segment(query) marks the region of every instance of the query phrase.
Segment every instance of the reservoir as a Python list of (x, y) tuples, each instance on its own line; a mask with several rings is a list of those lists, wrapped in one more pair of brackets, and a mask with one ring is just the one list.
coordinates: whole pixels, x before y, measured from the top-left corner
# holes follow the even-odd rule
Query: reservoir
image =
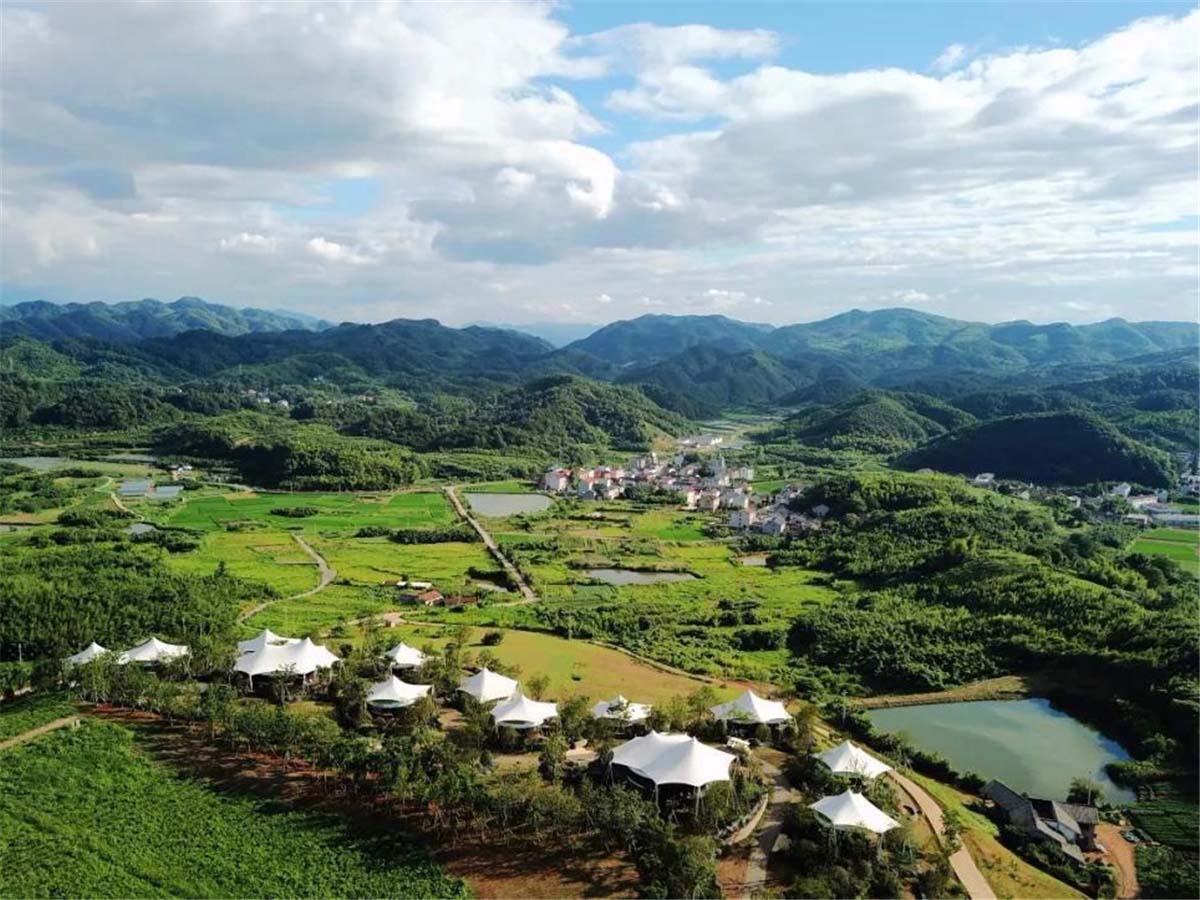
[(998, 779), (1015, 790), (1036, 797), (1064, 800), (1072, 778), (1086, 777), (1101, 785), (1108, 802), (1129, 802), (1136, 798), (1133, 792), (1115, 785), (1104, 771), (1105, 764), (1131, 758), (1120, 745), (1054, 707), (1046, 699), (950, 703), (876, 709), (867, 713), (876, 729), (886, 732), (904, 732), (914, 747), (940, 754), (959, 772), (973, 772), (985, 779)]
[(642, 571), (614, 568), (587, 569), (587, 574), (593, 578), (615, 586), (636, 585), (644, 585), (694, 580), (695, 576), (686, 572), (668, 572)]
[(474, 511), (483, 517), (498, 518), (517, 514), (542, 512), (550, 507), (552, 502), (550, 498), (542, 494), (532, 493), (466, 493), (464, 496)]

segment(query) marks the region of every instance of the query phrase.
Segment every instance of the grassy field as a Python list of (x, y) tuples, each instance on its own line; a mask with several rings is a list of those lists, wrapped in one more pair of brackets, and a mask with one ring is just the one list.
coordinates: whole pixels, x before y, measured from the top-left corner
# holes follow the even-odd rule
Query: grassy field
[(530, 493), (534, 491), (533, 485), (529, 482), (512, 479), (507, 480), (465, 484), (461, 486), (460, 493)]
[(233, 575), (244, 578), (263, 581), (271, 585), (284, 595), (296, 594), (314, 587), (318, 582), (317, 566), (289, 534), (275, 531), (215, 532), (205, 535), (198, 550), (170, 557), (172, 566), (180, 571), (198, 574), (210, 574), (222, 561)]
[(468, 588), (472, 581), (466, 573), (472, 567), (488, 570), (498, 567), (481, 543), (450, 542), (431, 544), (398, 544), (385, 538), (313, 538), (310, 543), (337, 571), (339, 578), (366, 585), (378, 585), (387, 580), (395, 581), (401, 578), (432, 582), (444, 593), (460, 592)]
[(1171, 847), (1195, 853), (1196, 847), (1196, 836), (1200, 829), (1200, 808), (1196, 804), (1177, 800), (1159, 800), (1151, 802), (1140, 803), (1129, 811), (1137, 825), (1158, 841)]
[(61, 694), (37, 694), (26, 697), (19, 697), (13, 700), (0, 702), (0, 742), (76, 712), (75, 708), (66, 696)]
[(339, 820), (314, 812), (292, 810), (261, 799), (219, 793), (198, 782), (182, 779), (139, 753), (128, 730), (109, 723), (90, 722), (77, 731), (54, 733), (5, 753), (0, 772), (0, 846), (5, 846), (4, 865), (0, 867), (0, 896), (174, 897), (319, 896), (369, 897), (390, 896), (464, 896), (464, 886), (424, 858), (396, 833), (351, 834)]
[[(170, 525), (206, 531), (218, 530), (237, 522), (286, 530), (299, 530), (306, 533), (353, 532), (364, 526), (381, 526), (391, 528), (414, 528), (443, 526), (454, 522), (454, 513), (441, 492), (415, 491), (390, 494), (316, 493), (279, 493), (229, 492), (189, 499), (174, 510), (168, 521)], [(318, 510), (317, 514), (302, 519), (271, 514), (271, 509), (309, 507)]]
[(1179, 563), (1200, 578), (1200, 531), (1177, 528), (1156, 528), (1143, 533), (1133, 542), (1131, 549), (1136, 552), (1165, 556)]

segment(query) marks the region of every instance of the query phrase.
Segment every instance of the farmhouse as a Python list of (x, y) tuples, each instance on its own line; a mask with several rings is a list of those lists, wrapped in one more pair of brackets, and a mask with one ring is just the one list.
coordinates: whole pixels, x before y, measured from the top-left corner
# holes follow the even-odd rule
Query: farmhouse
[(987, 799), (991, 800), (1008, 823), (1023, 830), (1029, 838), (1046, 842), (1055, 846), (1068, 858), (1082, 866), (1085, 862), (1082, 850), (1096, 850), (1096, 828), (1099, 813), (1095, 807), (1049, 800), (1030, 798), (1017, 793), (1001, 782), (993, 780), (986, 784), (981, 793)]

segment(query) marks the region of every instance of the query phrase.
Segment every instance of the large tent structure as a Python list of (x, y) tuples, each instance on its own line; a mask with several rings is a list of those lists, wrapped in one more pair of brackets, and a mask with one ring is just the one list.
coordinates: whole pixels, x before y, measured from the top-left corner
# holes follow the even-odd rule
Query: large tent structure
[(792, 720), (783, 703), (769, 700), (760, 697), (751, 690), (748, 690), (734, 700), (712, 707), (711, 711), (716, 719), (734, 723), (758, 725), (780, 725)]
[(432, 685), (417, 685), (404, 682), (393, 675), (372, 685), (366, 697), (367, 706), (383, 710), (391, 710), (407, 708), (415, 703), (421, 698), (429, 695)]
[(296, 675), (306, 678), (319, 669), (327, 669), (340, 660), (323, 646), (314, 644), (308, 637), (292, 644), (268, 645), (259, 650), (245, 653), (235, 662), (234, 669), (248, 676), (252, 685), (254, 676)]
[(708, 746), (687, 734), (662, 734), (652, 731), (648, 734), (629, 741), (614, 750), (612, 764), (622, 766), (653, 784), (657, 801), (659, 788), (665, 785), (681, 785), (693, 789), (697, 808), (703, 788), (712, 783), (730, 780), (729, 769), (736, 757)]
[(280, 636), (267, 629), (265, 629), (253, 638), (243, 641), (239, 641), (237, 645), (239, 654), (261, 651), (267, 647), (288, 645), (300, 643), (300, 639)]
[(481, 704), (509, 698), (516, 692), (518, 685), (516, 681), (484, 667), (478, 672), (461, 680), (458, 686), (458, 690), (472, 697)]
[(426, 655), (419, 650), (402, 642), (386, 651), (385, 655), (393, 669), (411, 669), (418, 668), (424, 664)]
[(826, 765), (833, 774), (855, 776), (873, 780), (880, 775), (891, 770), (890, 766), (877, 759), (849, 741), (845, 741), (831, 749), (817, 755), (817, 759)]
[(123, 665), (130, 663), (156, 664), (166, 662), (186, 655), (189, 651), (187, 645), (175, 645), (164, 642), (155, 637), (152, 637), (142, 643), (120, 654), (117, 659), (117, 663)]
[(67, 666), (72, 666), (83, 665), (91, 662), (99, 657), (109, 653), (110, 651), (97, 643), (93, 641), (83, 650), (66, 658), (64, 661)]
[(611, 720), (624, 724), (640, 724), (647, 719), (652, 709), (650, 705), (635, 703), (631, 702), (621, 695), (617, 695), (614, 699), (606, 701), (600, 701), (592, 707), (591, 713), (594, 718)]
[(507, 727), (519, 730), (529, 730), (539, 728), (547, 721), (558, 716), (556, 703), (533, 700), (520, 693), (516, 693), (496, 706), (492, 711), (492, 717), (497, 727)]
[(859, 793), (848, 790), (841, 794), (827, 796), (809, 806), (822, 819), (838, 830), (854, 829), (867, 831), (881, 835), (901, 825)]

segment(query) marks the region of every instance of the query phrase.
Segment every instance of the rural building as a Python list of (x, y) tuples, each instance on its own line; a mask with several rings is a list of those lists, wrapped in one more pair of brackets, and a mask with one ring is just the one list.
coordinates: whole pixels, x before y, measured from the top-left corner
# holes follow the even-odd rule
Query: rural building
[(993, 802), (1007, 823), (1022, 830), (1031, 839), (1043, 841), (1054, 845), (1068, 858), (1081, 865), (1086, 862), (1082, 852), (1096, 849), (1096, 826), (1099, 820), (1098, 811), (1095, 807), (1043, 799), (1030, 798), (1017, 793), (1001, 782), (992, 779), (982, 790), (982, 795)]

